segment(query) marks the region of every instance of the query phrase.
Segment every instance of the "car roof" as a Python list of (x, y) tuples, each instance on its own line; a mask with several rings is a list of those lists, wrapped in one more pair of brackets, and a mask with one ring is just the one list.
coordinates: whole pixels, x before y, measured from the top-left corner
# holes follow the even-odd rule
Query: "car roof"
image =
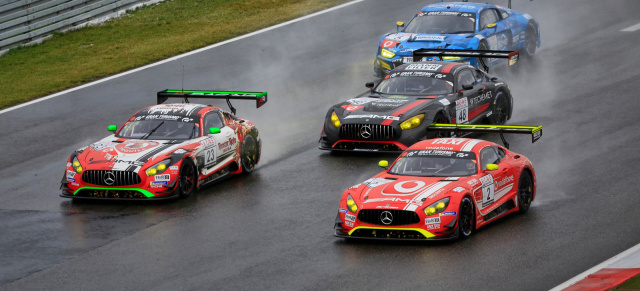
[(442, 61), (425, 61), (427, 62), (422, 62), (408, 63), (401, 65), (393, 69), (392, 72), (411, 71), (425, 71), (437, 73), (452, 73), (462, 67), (467, 67), (474, 68), (471, 66), (466, 64), (454, 62)]
[(437, 11), (465, 12), (470, 13), (477, 13), (483, 9), (490, 8), (500, 8), (498, 6), (486, 3), (457, 2), (444, 2), (442, 3), (437, 3), (426, 6), (421, 9), (422, 12)]
[(476, 152), (486, 146), (499, 146), (492, 142), (478, 139), (464, 138), (433, 138), (435, 139), (430, 139), (419, 142), (409, 147), (407, 150), (438, 150), (457, 151)]

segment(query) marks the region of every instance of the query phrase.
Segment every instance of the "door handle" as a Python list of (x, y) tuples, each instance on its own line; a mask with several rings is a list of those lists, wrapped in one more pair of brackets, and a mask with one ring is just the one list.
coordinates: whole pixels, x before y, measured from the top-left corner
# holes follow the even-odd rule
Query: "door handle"
[(508, 171), (508, 169), (503, 169), (502, 172), (504, 174), (506, 174)]

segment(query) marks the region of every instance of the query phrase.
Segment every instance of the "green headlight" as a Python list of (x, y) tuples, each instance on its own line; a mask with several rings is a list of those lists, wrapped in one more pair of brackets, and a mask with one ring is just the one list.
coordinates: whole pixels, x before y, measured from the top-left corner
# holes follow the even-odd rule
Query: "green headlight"
[(355, 214), (357, 211), (358, 207), (353, 198), (349, 195), (348, 194), (347, 201), (347, 209), (353, 213)]
[(447, 207), (451, 198), (447, 197), (439, 200), (425, 208), (424, 213), (428, 216), (440, 213), (444, 211)]
[(395, 56), (395, 53), (392, 53), (392, 52), (385, 49), (382, 49), (380, 55), (383, 57), (391, 59), (392, 58)]

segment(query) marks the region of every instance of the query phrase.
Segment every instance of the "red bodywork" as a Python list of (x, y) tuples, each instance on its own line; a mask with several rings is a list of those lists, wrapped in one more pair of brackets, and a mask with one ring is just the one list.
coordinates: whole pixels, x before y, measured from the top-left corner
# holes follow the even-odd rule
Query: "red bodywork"
[[(518, 195), (520, 177), (524, 171), (528, 171), (533, 180), (533, 194), (531, 201), (535, 198), (536, 179), (534, 169), (529, 159), (492, 142), (465, 138), (438, 138), (418, 142), (403, 152), (394, 164), (409, 152), (420, 150), (470, 152), (476, 155), (477, 174), (463, 177), (433, 177), (398, 175), (391, 174), (386, 170), (363, 182), (348, 189), (343, 193), (336, 222), (336, 236), (347, 238), (420, 239), (445, 239), (458, 237), (460, 205), (463, 198), (467, 197), (473, 201), (475, 217), (475, 230), (499, 218), (519, 210)], [(498, 163), (499, 170), (481, 170), (481, 151), (489, 146), (501, 149), (505, 154)], [(444, 210), (437, 214), (429, 215), (425, 214), (425, 208), (445, 198), (449, 198), (448, 204)], [(382, 219), (389, 219), (389, 214), (403, 225), (385, 225)], [(358, 208), (355, 213), (351, 210), (347, 200), (350, 195)], [(394, 165), (389, 165), (390, 170)]]

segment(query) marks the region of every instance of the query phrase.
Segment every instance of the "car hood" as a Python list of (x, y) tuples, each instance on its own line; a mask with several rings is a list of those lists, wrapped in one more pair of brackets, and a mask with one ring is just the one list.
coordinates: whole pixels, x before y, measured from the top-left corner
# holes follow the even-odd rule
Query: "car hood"
[(382, 38), (380, 45), (381, 47), (390, 51), (400, 56), (411, 56), (414, 50), (423, 48), (436, 49), (464, 49), (471, 48), (471, 40), (474, 35), (473, 33), (453, 34), (425, 34), (403, 33), (392, 33)]
[(387, 120), (391, 123), (404, 120), (416, 114), (426, 106), (431, 104), (441, 96), (447, 96), (445, 95), (409, 96), (391, 95), (374, 95), (377, 97), (363, 97), (353, 98), (341, 103), (334, 105), (334, 111), (340, 116), (344, 123), (362, 123), (363, 121), (374, 121), (372, 122)]
[(383, 174), (365, 181), (357, 185), (356, 198), (363, 209), (385, 208), (388, 209), (415, 210), (419, 207), (426, 206), (438, 200), (446, 197), (452, 191), (459, 193), (467, 189), (463, 186), (468, 183), (460, 183), (460, 180), (466, 180), (466, 177), (462, 178), (458, 177), (424, 177), (402, 176)]
[(85, 170), (117, 170), (138, 172), (147, 162), (156, 163), (166, 158), (168, 154), (179, 148), (183, 144), (164, 140), (150, 140), (128, 139), (117, 138), (114, 136), (110, 136), (92, 144), (84, 149), (82, 149), (78, 155), (78, 159), (83, 166)]

